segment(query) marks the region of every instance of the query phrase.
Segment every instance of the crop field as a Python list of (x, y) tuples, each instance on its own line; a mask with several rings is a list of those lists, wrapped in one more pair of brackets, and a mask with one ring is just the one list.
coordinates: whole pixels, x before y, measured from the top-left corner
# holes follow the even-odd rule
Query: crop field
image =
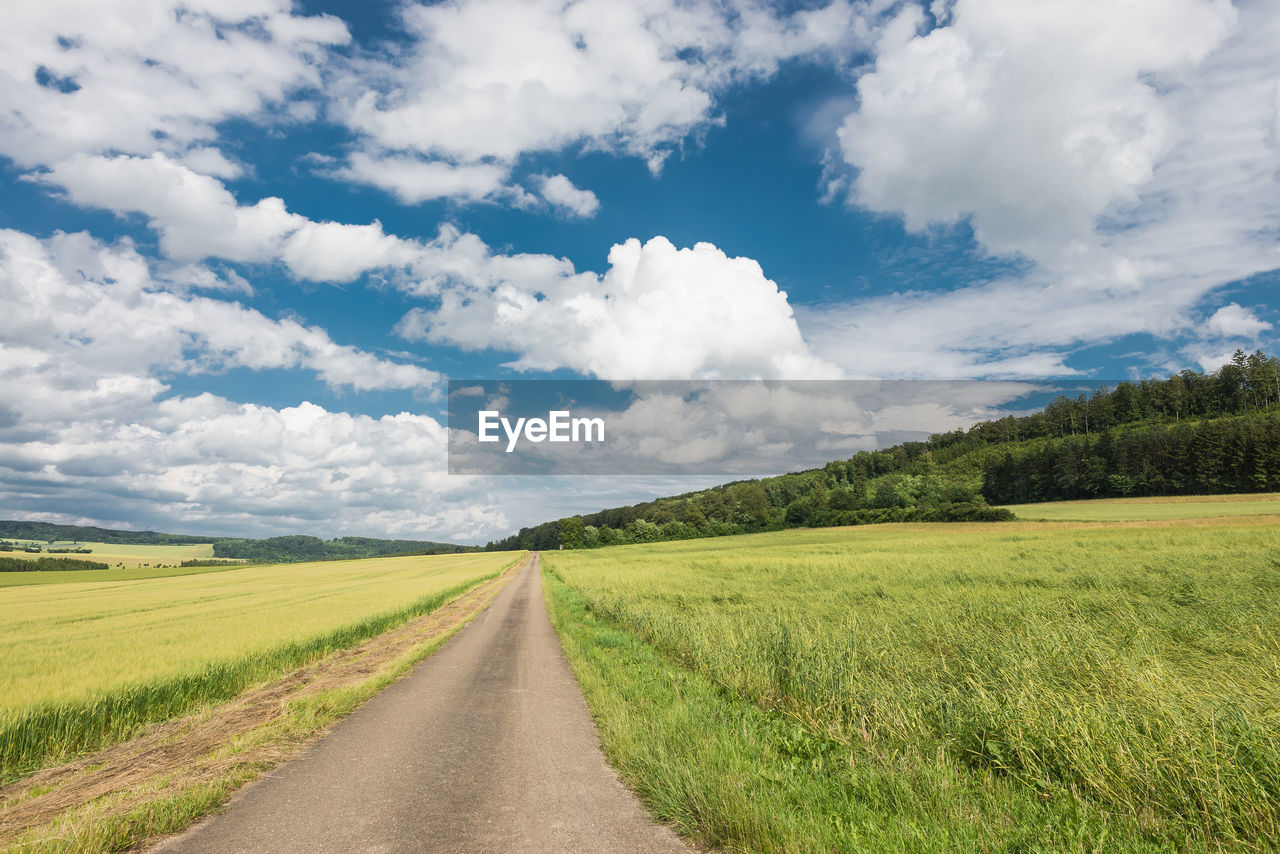
[(1280, 527), (1222, 520), (1207, 525), (901, 524), (777, 533), (544, 554), (546, 581), (554, 620), (595, 716), (609, 757), (655, 813), (704, 843), (741, 851), (1276, 851), (1280, 843)]
[(143, 579), (90, 581), (13, 586), (0, 589), (0, 636), (6, 639), (0, 665), (0, 779), (8, 779), (47, 762), (130, 735), (140, 725), (178, 715), (205, 702), (228, 699), (247, 686), (334, 649), (356, 643), (415, 614), (422, 613), (512, 564), (519, 555), (508, 553), (400, 557), (250, 567)]
[[(0, 552), (4, 555), (21, 558), (60, 556), (106, 563), (113, 567), (120, 563), (126, 568), (166, 566), (178, 565), (185, 560), (213, 558), (213, 544), (167, 545), (127, 544), (92, 542), (58, 542), (51, 544), (43, 542), (20, 541), (40, 545), (45, 551), (41, 554), (30, 554), (22, 552)], [(89, 548), (92, 554), (71, 554), (55, 555), (50, 553), (49, 549)]]
[[(243, 564), (230, 562), (220, 566), (182, 567), (171, 564), (141, 565), (121, 567), (111, 565), (105, 569), (14, 572), (10, 571), (0, 572), (0, 588), (52, 584), (66, 584), (88, 582), (111, 582), (205, 574), (244, 569)], [(29, 557), (66, 557), (74, 559), (97, 560), (93, 555), (32, 555)]]
[(1206, 519), (1237, 516), (1275, 516), (1280, 523), (1280, 493), (1228, 495), (1156, 497), (1053, 502), (1037, 504), (1007, 505), (1020, 520), (1069, 521), (1148, 521)]

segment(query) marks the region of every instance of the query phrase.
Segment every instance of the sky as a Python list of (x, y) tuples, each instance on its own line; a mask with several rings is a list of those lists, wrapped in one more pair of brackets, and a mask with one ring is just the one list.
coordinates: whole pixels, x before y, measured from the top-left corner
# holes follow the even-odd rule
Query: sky
[(787, 5), (756, 0), (454, 0), (448, 3), (257, 0), (54, 0), (7, 9), (0, 53), (0, 517), (224, 535), (359, 535), (483, 542), (539, 521), (685, 490), (692, 481), (660, 477), (513, 477), (448, 475), (445, 387), (450, 379), (1084, 380), (1215, 369), (1238, 348), (1276, 352), (1280, 274), (1280, 10), (1274, 3), (1215, 0), (932, 0), (821, 0)]

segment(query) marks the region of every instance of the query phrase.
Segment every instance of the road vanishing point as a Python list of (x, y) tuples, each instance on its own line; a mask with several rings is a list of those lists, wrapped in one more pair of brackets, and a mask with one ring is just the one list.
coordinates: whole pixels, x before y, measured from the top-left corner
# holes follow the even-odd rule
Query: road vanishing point
[(552, 627), (543, 597), (538, 558), (535, 553), (485, 610), (438, 651), (342, 721), (304, 753), (238, 793), (223, 812), (152, 849), (166, 854), (314, 852), (690, 852), (671, 830), (653, 821), (605, 761), (593, 722)]

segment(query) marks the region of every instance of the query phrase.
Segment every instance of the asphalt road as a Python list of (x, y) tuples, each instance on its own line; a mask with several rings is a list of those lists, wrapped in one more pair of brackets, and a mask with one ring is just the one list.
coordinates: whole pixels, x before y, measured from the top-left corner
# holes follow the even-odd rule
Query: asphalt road
[(655, 823), (605, 762), (588, 709), (564, 657), (546, 611), (536, 556), (474, 621), (437, 652), (343, 721), (302, 755), (236, 795), (226, 811), (157, 846), (162, 852), (256, 852), (689, 852), (669, 829)]

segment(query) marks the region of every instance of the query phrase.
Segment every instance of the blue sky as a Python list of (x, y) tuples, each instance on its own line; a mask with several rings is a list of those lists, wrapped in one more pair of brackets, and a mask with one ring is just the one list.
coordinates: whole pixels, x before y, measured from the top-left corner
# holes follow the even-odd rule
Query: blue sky
[[(772, 2), (459, 0), (446, 4), (191, 0), (137, 3), (58, 2), (16, 12), (0, 39), (0, 288), (10, 309), (0, 323), (0, 516), (215, 533), (363, 534), (482, 541), (536, 521), (687, 488), (664, 478), (452, 478), (445, 473), (443, 384), (448, 378), (751, 379), (1018, 379), (1131, 377), (1216, 366), (1236, 348), (1276, 350), (1280, 212), (1280, 14), (1266, 2), (1018, 0)], [(935, 426), (948, 429), (960, 414), (938, 407)]]

